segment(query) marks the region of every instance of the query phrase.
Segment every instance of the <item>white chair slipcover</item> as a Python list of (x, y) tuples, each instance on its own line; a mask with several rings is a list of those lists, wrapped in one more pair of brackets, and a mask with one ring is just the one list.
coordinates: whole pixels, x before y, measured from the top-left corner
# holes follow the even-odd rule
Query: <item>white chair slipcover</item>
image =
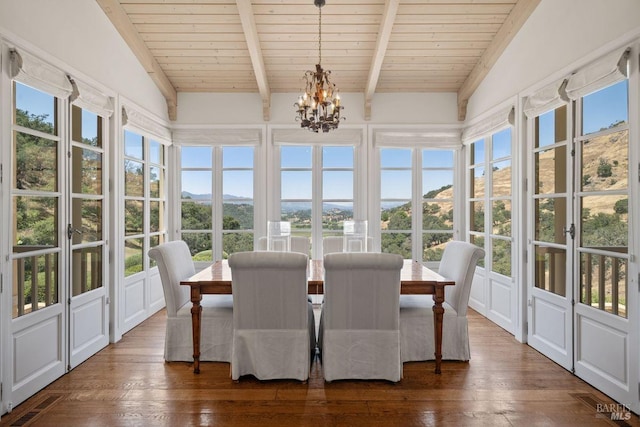
[(316, 338), (312, 304), (307, 301), (307, 267), (308, 259), (306, 255), (293, 252), (274, 252), (259, 251), (234, 253), (228, 258), (232, 274), (234, 328), (231, 367), (233, 381), (244, 375), (251, 374), (260, 380), (277, 379), (297, 379), (305, 382), (309, 376), (311, 362), (315, 356)]
[(323, 373), (326, 382), (341, 379), (384, 379), (396, 382), (402, 378), (402, 366), (400, 350), (399, 312), (400, 276), (403, 260), (399, 255), (376, 253), (334, 253), (324, 256), (324, 302), (320, 321), (319, 344)]
[[(165, 298), (167, 316), (164, 357), (166, 361), (186, 361), (193, 362), (193, 344), (190, 287), (180, 285), (180, 281), (188, 278), (195, 273), (195, 269), (188, 246), (183, 240), (166, 242), (149, 250), (149, 256), (157, 262)], [(216, 361), (229, 362), (231, 358), (231, 350), (233, 327), (233, 303), (231, 295), (204, 295), (201, 302), (202, 310), (201, 324), (200, 361)]]
[[(304, 236), (291, 236), (291, 252), (301, 253), (309, 256), (310, 248), (310, 241), (308, 237)], [(266, 251), (268, 248), (268, 238), (265, 236), (263, 236), (258, 239), (258, 246), (256, 250), (262, 251)]]
[[(484, 256), (484, 250), (467, 242), (457, 241), (450, 241), (446, 246), (440, 264), (438, 273), (446, 278), (454, 280), (456, 284), (445, 288), (445, 295), (443, 323), (442, 355), (444, 360), (459, 360), (466, 361), (470, 360), (470, 355), (467, 314), (469, 297), (474, 274), (478, 260)], [(402, 344), (402, 362), (431, 360), (435, 359), (433, 302), (432, 295), (400, 295), (400, 324)]]
[[(343, 252), (344, 240), (343, 236), (328, 236), (323, 238), (323, 256), (331, 253)], [(373, 237), (367, 237), (367, 251), (372, 253), (373, 247)]]

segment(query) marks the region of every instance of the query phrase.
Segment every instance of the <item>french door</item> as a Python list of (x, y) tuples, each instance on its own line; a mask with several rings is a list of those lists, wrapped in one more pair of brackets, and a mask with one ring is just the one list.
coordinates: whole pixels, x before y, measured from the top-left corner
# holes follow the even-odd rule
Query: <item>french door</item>
[(14, 109), (11, 176), (11, 266), (10, 276), (12, 281), (10, 352), (6, 352), (2, 383), (12, 385), (3, 397), (7, 410), (23, 401), (108, 344), (108, 313), (106, 216), (107, 206), (106, 120), (61, 98), (14, 81)]
[(630, 207), (630, 142), (627, 110), (628, 80), (622, 81), (579, 97), (574, 101), (541, 115), (530, 121), (529, 135), (533, 135), (533, 155), (529, 163), (533, 185), (529, 192), (531, 224), (529, 231), (529, 275), (531, 284), (528, 299), (528, 341), (530, 345), (630, 409), (638, 411), (638, 367), (634, 355), (639, 326), (630, 321), (633, 308), (637, 306), (637, 293), (630, 290)]

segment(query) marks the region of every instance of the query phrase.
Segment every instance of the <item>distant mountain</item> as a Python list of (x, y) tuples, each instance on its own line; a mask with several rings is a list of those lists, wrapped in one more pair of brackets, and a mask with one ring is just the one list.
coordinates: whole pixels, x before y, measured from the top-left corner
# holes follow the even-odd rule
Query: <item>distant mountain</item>
[[(183, 191), (182, 194), (182, 198), (184, 199), (203, 200), (211, 200), (212, 196), (209, 192), (209, 194), (197, 194), (191, 193), (187, 191)], [(223, 200), (237, 199), (241, 197), (227, 194), (223, 194)]]

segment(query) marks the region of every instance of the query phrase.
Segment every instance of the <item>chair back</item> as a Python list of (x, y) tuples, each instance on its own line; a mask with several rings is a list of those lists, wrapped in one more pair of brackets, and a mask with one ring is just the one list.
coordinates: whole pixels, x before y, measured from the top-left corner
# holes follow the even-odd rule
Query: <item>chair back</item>
[(307, 327), (308, 318), (307, 303), (307, 256), (299, 253), (291, 252), (241, 252), (230, 255), (228, 260), (232, 273), (232, 281), (234, 329), (303, 329)]
[[(310, 241), (308, 237), (304, 236), (291, 236), (291, 252), (294, 252), (303, 254), (308, 255), (310, 251)], [(258, 242), (256, 250), (261, 251), (268, 251), (268, 239), (266, 236), (258, 237)]]
[(332, 253), (324, 257), (325, 280), (324, 285), (325, 301), (323, 318), (325, 329), (380, 330), (388, 330), (399, 329), (399, 316), (400, 271), (403, 265), (403, 260), (401, 256), (393, 254), (373, 253)]
[(179, 240), (164, 243), (150, 249), (148, 253), (150, 257), (156, 261), (160, 275), (165, 299), (167, 315), (169, 317), (175, 317), (178, 311), (186, 302), (190, 300), (190, 288), (187, 286), (181, 286), (179, 281), (186, 279), (195, 274), (195, 267), (187, 244), (183, 240)]
[[(343, 236), (328, 236), (323, 238), (323, 256), (331, 253), (343, 252), (344, 242)], [(373, 237), (367, 237), (367, 251), (370, 252), (373, 250)]]
[(452, 286), (445, 287), (445, 301), (454, 308), (459, 316), (466, 316), (470, 294), (471, 287), (477, 263), (481, 257), (485, 254), (484, 250), (470, 243), (461, 241), (449, 241), (445, 247), (438, 272), (438, 273), (446, 278), (454, 280), (456, 284)]

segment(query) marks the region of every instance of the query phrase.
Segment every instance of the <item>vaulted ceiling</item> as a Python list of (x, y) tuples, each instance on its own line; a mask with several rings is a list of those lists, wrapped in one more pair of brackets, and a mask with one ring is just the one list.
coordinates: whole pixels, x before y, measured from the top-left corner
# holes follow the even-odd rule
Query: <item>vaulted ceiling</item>
[[(318, 62), (319, 10), (311, 0), (96, 0), (155, 82), (167, 100), (170, 119), (176, 119), (177, 92), (259, 92), (263, 101), (264, 120), (269, 120), (269, 100), (272, 92), (301, 92), (304, 86), (303, 74)], [(328, 0), (322, 10), (322, 67), (332, 71), (333, 81), (342, 92), (356, 92), (365, 94), (365, 118), (369, 120), (372, 96), (377, 92), (456, 92), (458, 96), (458, 119), (465, 120), (467, 101), (508, 44), (541, 0)]]

